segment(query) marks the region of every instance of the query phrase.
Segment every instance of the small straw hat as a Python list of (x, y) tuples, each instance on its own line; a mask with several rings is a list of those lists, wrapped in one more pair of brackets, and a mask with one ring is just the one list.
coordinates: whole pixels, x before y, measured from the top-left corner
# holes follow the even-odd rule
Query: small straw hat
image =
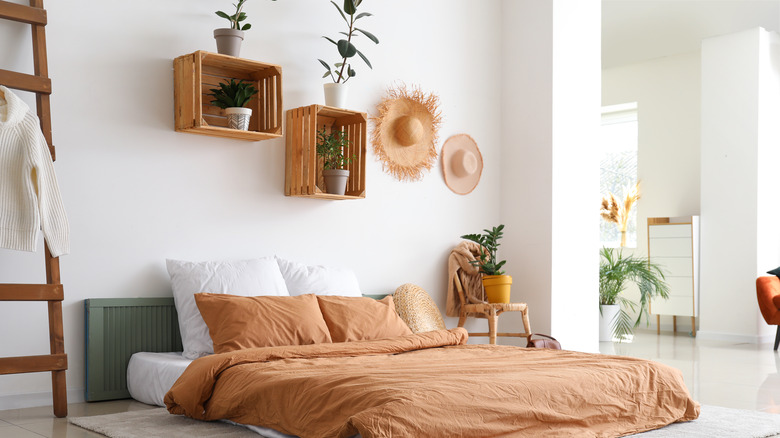
[(452, 191), (458, 194), (464, 195), (472, 192), (477, 185), (480, 179), (483, 167), (483, 161), (482, 156), (476, 143), (472, 137), (466, 134), (459, 134), (451, 137), (446, 140), (442, 148), (442, 166), (445, 183)]
[(375, 128), (372, 135), (372, 143), (377, 157), (383, 164), (383, 169), (401, 181), (415, 181), (423, 178), (423, 171), (431, 169), (437, 157), (436, 145), (438, 138), (438, 129), (441, 122), (441, 116), (438, 107), (438, 97), (432, 93), (427, 95), (417, 88), (408, 91), (405, 85), (388, 89), (386, 96), (378, 106), (379, 116), (374, 118)]

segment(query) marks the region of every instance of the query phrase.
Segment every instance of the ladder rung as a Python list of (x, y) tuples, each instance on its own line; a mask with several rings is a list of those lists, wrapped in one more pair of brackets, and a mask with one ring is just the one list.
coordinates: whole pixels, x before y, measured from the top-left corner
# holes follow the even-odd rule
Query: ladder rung
[(0, 301), (62, 301), (64, 298), (63, 286), (60, 284), (0, 284)]
[(51, 355), (29, 356), (0, 358), (0, 375), (10, 374), (55, 371), (67, 370), (67, 354), (53, 354)]
[(40, 8), (24, 5), (12, 3), (5, 1), (0, 1), (0, 19), (7, 19), (30, 24), (43, 25), (47, 25), (47, 14), (45, 10)]
[(13, 89), (47, 94), (51, 94), (52, 90), (51, 81), (49, 78), (0, 69), (0, 84)]

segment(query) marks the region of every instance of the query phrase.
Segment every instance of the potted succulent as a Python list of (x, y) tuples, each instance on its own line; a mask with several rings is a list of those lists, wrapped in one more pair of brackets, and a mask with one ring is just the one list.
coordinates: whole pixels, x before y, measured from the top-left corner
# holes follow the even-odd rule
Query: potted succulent
[(503, 236), (504, 225), (502, 224), (490, 230), (485, 229), (483, 234), (469, 234), (461, 236), (461, 238), (478, 243), (481, 247), (478, 260), (472, 261), (473, 265), (478, 266), (480, 271), (483, 275), (482, 280), (488, 302), (493, 303), (510, 303), (512, 276), (506, 275), (501, 269), (507, 261), (499, 261), (497, 257), (497, 250), (500, 245), (499, 241)]
[[(644, 257), (628, 256), (623, 255), (622, 249), (616, 253), (613, 248), (603, 247), (600, 252), (601, 257), (599, 273), (600, 333), (600, 341), (616, 340), (621, 341), (630, 339), (634, 328), (639, 325), (642, 315), (649, 317), (648, 306), (649, 299), (654, 297), (669, 298), (669, 288), (665, 281), (665, 276), (661, 268)], [(639, 309), (637, 319), (633, 321), (627, 310), (637, 312), (637, 303), (626, 298), (621, 295), (629, 283), (634, 283), (638, 286), (640, 293)]]
[(344, 195), (346, 191), (346, 186), (350, 171), (343, 168), (355, 159), (356, 155), (348, 156), (344, 156), (350, 143), (345, 132), (333, 129), (330, 133), (323, 127), (317, 134), (317, 140), (316, 151), (319, 157), (323, 158), (323, 168), (322, 173), (326, 188), (326, 192), (330, 194)]
[(228, 119), (228, 128), (243, 130), (248, 130), (252, 109), (244, 107), (258, 91), (253, 85), (240, 80), (237, 83), (234, 79), (230, 79), (228, 83), (220, 83), (220, 88), (210, 89), (210, 95), (215, 98), (210, 103), (223, 109)]
[(358, 7), (363, 0), (344, 0), (343, 9), (335, 2), (331, 1), (347, 25), (347, 32), (339, 32), (347, 37), (338, 41), (326, 36), (322, 37), (336, 46), (340, 61), (335, 63), (333, 71), (329, 64), (321, 59), (318, 61), (327, 69), (322, 78), (330, 77), (334, 83), (324, 84), (324, 89), (326, 105), (341, 108), (345, 107), (347, 92), (346, 82), (356, 75), (350, 59), (357, 54), (369, 68), (373, 68), (370, 61), (354, 44), (353, 40), (361, 34), (376, 44), (380, 43), (378, 38), (371, 33), (363, 29), (354, 26), (359, 19), (373, 15), (367, 12), (362, 12), (356, 15)]
[(214, 37), (216, 41), (218, 53), (238, 57), (240, 53), (241, 44), (244, 38), (244, 32), (252, 27), (250, 23), (242, 23), (247, 19), (247, 14), (243, 11), (243, 7), (246, 0), (239, 0), (237, 4), (232, 4), (236, 9), (235, 13), (231, 15), (222, 11), (216, 11), (215, 14), (221, 18), (228, 20), (230, 24), (230, 28), (220, 28), (214, 30)]

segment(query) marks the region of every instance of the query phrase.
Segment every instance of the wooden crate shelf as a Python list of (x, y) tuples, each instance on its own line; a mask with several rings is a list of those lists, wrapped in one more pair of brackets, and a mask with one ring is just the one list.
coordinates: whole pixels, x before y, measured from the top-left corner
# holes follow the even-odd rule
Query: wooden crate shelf
[[(286, 142), (285, 195), (335, 200), (365, 198), (365, 180), (367, 133), (367, 117), (366, 113), (319, 105), (313, 105), (287, 110)], [(317, 156), (316, 151), (317, 131), (323, 128), (327, 130), (339, 129), (345, 131), (350, 144), (344, 156), (357, 156), (347, 167), (350, 172), (345, 195), (334, 195), (325, 193), (322, 175), (322, 159)]]
[[(191, 54), (180, 56), (174, 60), (175, 131), (256, 141), (282, 137), (282, 73), (281, 66), (203, 51), (198, 51)], [(242, 80), (252, 83), (259, 91), (246, 106), (253, 110), (248, 131), (227, 128), (227, 119), (222, 109), (209, 103), (213, 99), (209, 94), (211, 89), (231, 79)]]

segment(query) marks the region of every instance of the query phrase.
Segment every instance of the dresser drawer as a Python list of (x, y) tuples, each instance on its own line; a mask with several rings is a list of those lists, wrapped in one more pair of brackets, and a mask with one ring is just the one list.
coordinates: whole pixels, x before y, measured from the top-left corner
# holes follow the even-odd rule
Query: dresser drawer
[(690, 238), (692, 229), (690, 224), (666, 224), (662, 225), (653, 225), (649, 226), (649, 238), (663, 238), (686, 237)]
[(690, 258), (692, 255), (692, 237), (676, 237), (674, 238), (650, 238), (649, 256), (652, 258), (658, 257), (685, 257)]
[(693, 274), (693, 261), (692, 257), (661, 257), (651, 256), (650, 261), (659, 266), (666, 277), (691, 277)]

